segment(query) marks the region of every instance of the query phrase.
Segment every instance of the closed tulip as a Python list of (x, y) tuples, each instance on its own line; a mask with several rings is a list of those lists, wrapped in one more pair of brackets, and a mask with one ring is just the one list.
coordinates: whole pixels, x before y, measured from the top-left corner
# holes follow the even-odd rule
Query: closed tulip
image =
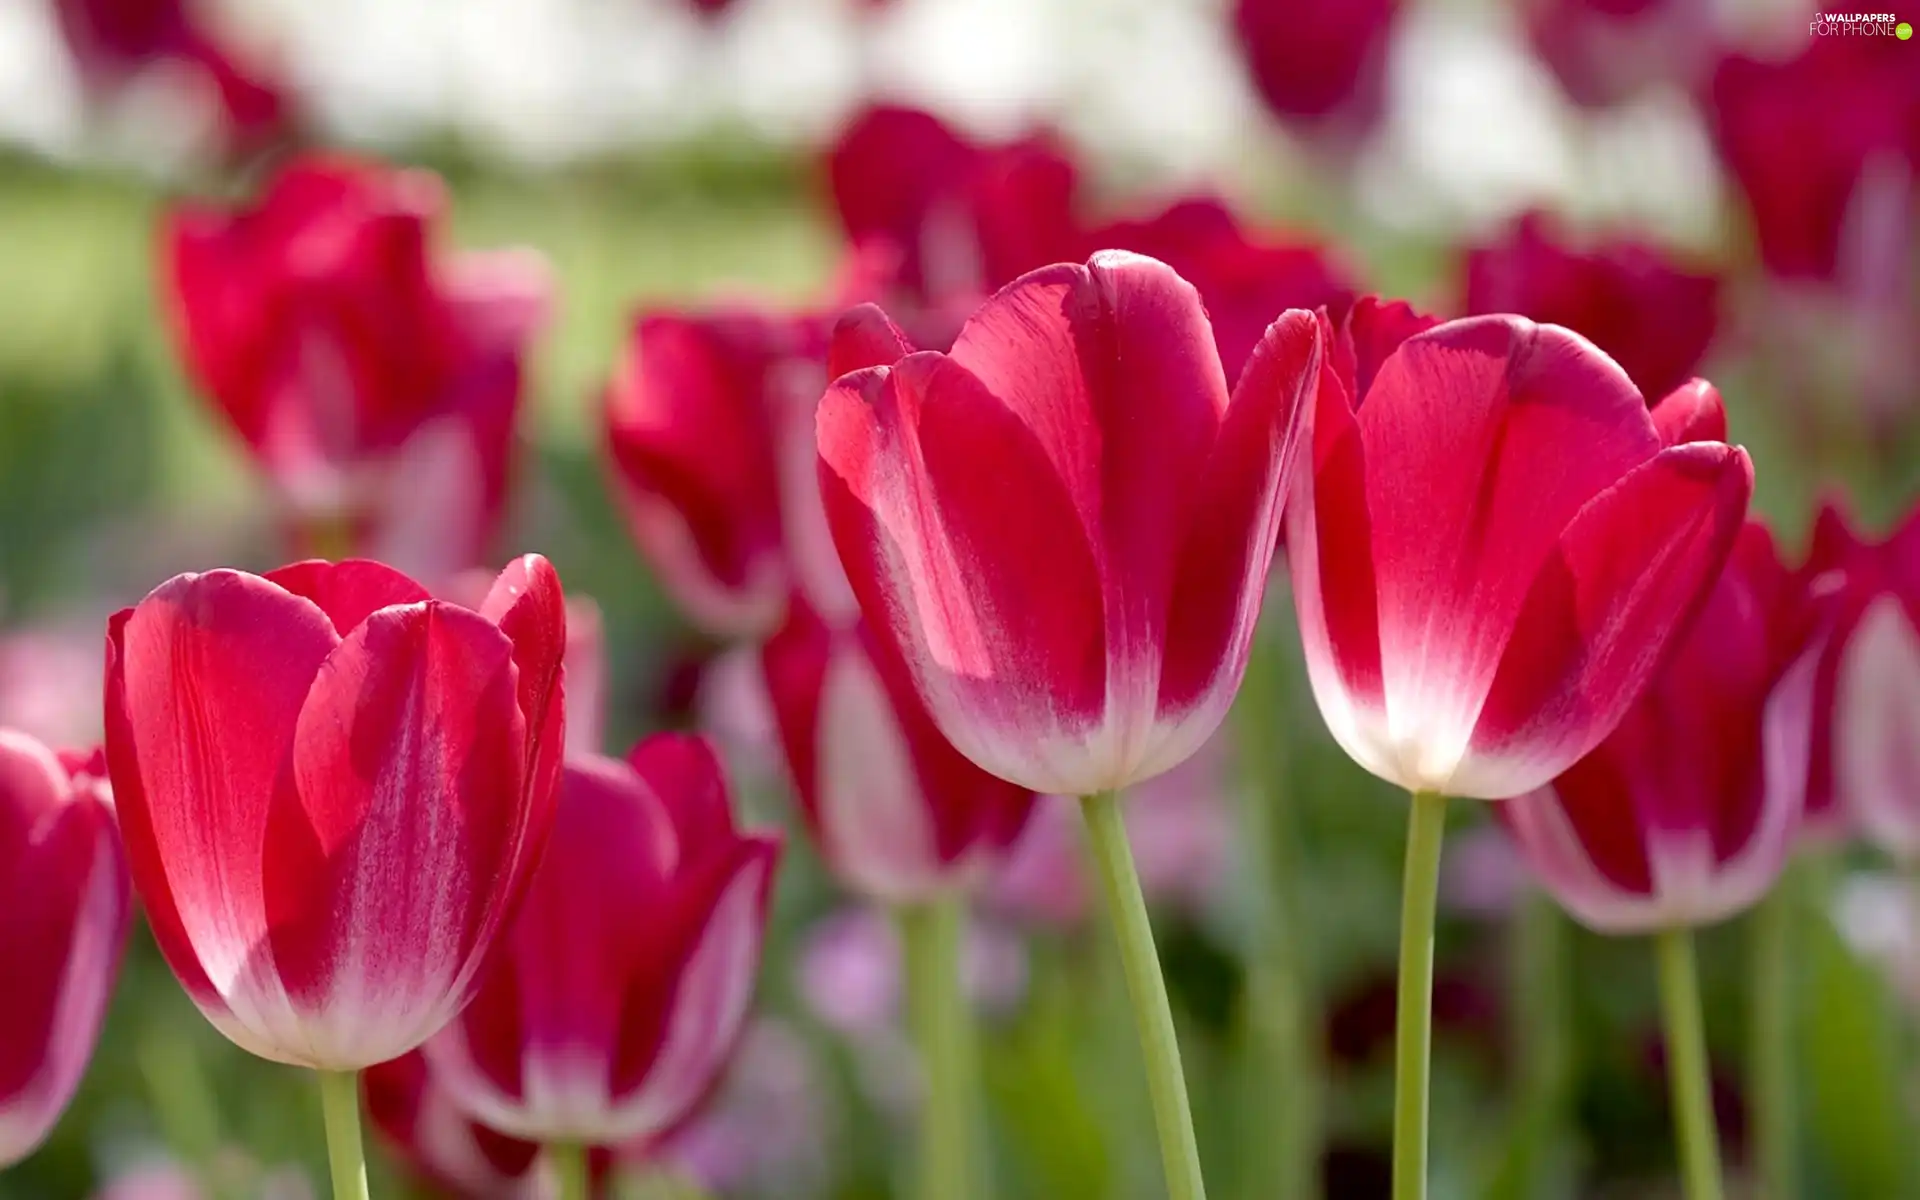
[(1571, 329), (1589, 339), (1623, 368), (1645, 396), (1664, 396), (1694, 375), (1712, 340), (1718, 323), (1719, 285), (1717, 277), (1690, 269), (1653, 245), (1628, 238), (1613, 238), (1582, 247), (1570, 244), (1542, 213), (1529, 213), (1499, 239), (1471, 250), (1465, 262), (1464, 310), (1471, 314), (1516, 313)]
[(1258, 96), (1275, 115), (1286, 121), (1317, 121), (1339, 115), (1369, 126), (1383, 111), (1388, 50), (1401, 7), (1399, 0), (1235, 0), (1233, 7), (1234, 32)]
[(192, 377), (241, 438), (273, 485), (304, 548), (329, 554), (359, 552), (402, 564), (424, 577), (437, 578), (480, 561), (503, 507), (528, 343), (548, 309), (549, 282), (540, 260), (524, 252), (442, 255), (432, 243), (444, 220), (445, 194), (430, 173), (317, 157), (299, 161), (279, 173), (256, 205), (237, 211), (185, 205), (170, 215), (164, 232), (163, 275), (181, 349)]
[(1833, 674), (1832, 704), (1821, 732), (1829, 740), (1832, 787), (1837, 804), (1884, 850), (1906, 863), (1920, 862), (1920, 508), (1916, 509), (1885, 542), (1862, 548), (1841, 585), (1843, 591), (1829, 664)]
[(966, 890), (986, 877), (1027, 822), (1033, 793), (989, 774), (962, 756), (941, 734), (899, 669), (883, 669), (866, 628), (832, 629), (801, 602), (796, 602), (785, 627), (763, 647), (762, 661), (789, 768), (809, 824), (829, 864), (847, 887), (888, 904), (928, 901), (944, 890)]
[(425, 1048), (428, 1062), (459, 1104), (483, 1123), (514, 1136), (570, 1146), (622, 1143), (658, 1133), (679, 1122), (707, 1092), (726, 1064), (752, 999), (778, 845), (776, 837), (737, 833), (721, 768), (709, 745), (695, 736), (659, 735), (639, 743), (625, 761), (586, 755), (568, 763), (551, 846), (524, 904), (470, 1009)]
[(1663, 669), (1608, 738), (1546, 786), (1497, 807), (1541, 883), (1580, 921), (1605, 933), (1636, 933), (1716, 922), (1751, 905), (1771, 886), (1793, 841), (1804, 798), (1816, 651), (1807, 651), (1807, 607), (1763, 526), (1749, 525), (1702, 610)]
[(261, 577), (230, 570), (176, 576), (109, 623), (106, 686), (106, 751), (134, 877), (160, 949), (200, 1011), (227, 1037), (258, 1056), (340, 1074), (405, 1054), (449, 1022), (474, 994), (481, 965), (525, 889), (551, 825), (563, 736), (564, 603), (558, 578), (544, 559), (529, 555), (510, 565), (474, 610), (437, 600), (396, 570), (365, 561), (298, 563)]
[(1362, 767), (1410, 791), (1492, 799), (1522, 794), (1547, 783), (1601, 742), (1645, 686), (1668, 644), (1701, 602), (1738, 534), (1753, 482), (1746, 452), (1726, 444), (1718, 394), (1697, 380), (1649, 407), (1625, 374), (1590, 342), (1564, 329), (1511, 316), (1478, 317), (1431, 326), (1403, 308), (1363, 301), (1336, 335), (1317, 396), (1313, 468), (1298, 472), (1288, 514), (1288, 558), (1313, 692), (1333, 736)]
[(863, 615), (905, 666), (940, 731), (987, 771), (1037, 791), (1087, 794), (1123, 787), (1171, 768), (1196, 750), (1221, 722), (1244, 671), (1287, 483), (1320, 357), (1319, 325), (1303, 310), (1282, 315), (1255, 351), (1231, 402), (1209, 323), (1194, 289), (1163, 264), (1131, 253), (1101, 252), (1085, 266), (1059, 265), (1027, 274), (978, 309), (947, 354), (923, 352), (843, 376), (826, 393), (817, 416), (821, 484), (832, 533)]
[(5, 986), (0, 989), (0, 1170), (28, 1156), (42, 1143), (72, 1098), (94, 1050), (123, 951), (128, 917), (129, 884), (121, 843), (95, 759), (68, 755), (65, 761), (31, 735), (0, 728), (0, 962), (5, 964)]

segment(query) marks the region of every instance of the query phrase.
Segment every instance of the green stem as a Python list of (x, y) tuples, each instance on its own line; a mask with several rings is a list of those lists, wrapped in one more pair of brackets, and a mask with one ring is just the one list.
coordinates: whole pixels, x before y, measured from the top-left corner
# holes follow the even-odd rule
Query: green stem
[(1320, 1024), (1304, 923), (1300, 920), (1298, 822), (1289, 794), (1288, 758), (1282, 731), (1290, 728), (1279, 649), (1265, 640), (1256, 641), (1235, 711), (1246, 734), (1235, 743), (1241, 759), (1257, 786), (1241, 789), (1242, 858), (1254, 895), (1242, 1026), (1247, 1043), (1245, 1086), (1237, 1142), (1241, 1150), (1242, 1194), (1249, 1199), (1311, 1200), (1320, 1194), (1321, 1146), (1320, 1112), (1325, 1092), (1319, 1037)]
[(1717, 1134), (1711, 1100), (1700, 996), (1691, 931), (1677, 927), (1656, 934), (1659, 980), (1672, 1104), (1686, 1200), (1721, 1200), (1722, 1188)]
[(358, 1079), (357, 1072), (318, 1071), (319, 1080), (335, 1200), (368, 1200), (369, 1194), (361, 1136)]
[(918, 1046), (924, 1082), (920, 1138), (918, 1196), (923, 1200), (970, 1200), (977, 1195), (974, 1118), (978, 1093), (976, 1046), (960, 973), (965, 917), (963, 898), (955, 894), (925, 903), (901, 908), (899, 918), (903, 938), (911, 1028)]
[(1793, 970), (1792, 933), (1798, 914), (1798, 873), (1791, 863), (1755, 911), (1751, 926), (1752, 1010), (1751, 1073), (1761, 1194), (1767, 1200), (1798, 1200), (1797, 1118), (1795, 1110), (1793, 1052), (1795, 980)]
[(1431, 1008), (1438, 881), (1447, 800), (1437, 792), (1414, 792), (1412, 798), (1403, 885), (1396, 1021), (1396, 1059), (1392, 1186), (1393, 1200), (1422, 1200), (1426, 1195)]
[(1170, 1003), (1153, 938), (1150, 921), (1115, 792), (1099, 792), (1083, 798), (1082, 810), (1116, 936), (1143, 1056), (1170, 1200), (1204, 1200), (1205, 1188)]
[(556, 1177), (559, 1200), (590, 1200), (590, 1171), (588, 1147), (578, 1142), (551, 1142), (546, 1149)]
[(1571, 1046), (1568, 1035), (1568, 922), (1556, 904), (1538, 889), (1529, 889), (1515, 910), (1508, 992), (1517, 1017), (1514, 1056), (1520, 1071), (1506, 1154), (1489, 1194), (1490, 1200), (1522, 1200), (1565, 1193), (1565, 1181), (1549, 1173), (1562, 1135), (1571, 1065)]

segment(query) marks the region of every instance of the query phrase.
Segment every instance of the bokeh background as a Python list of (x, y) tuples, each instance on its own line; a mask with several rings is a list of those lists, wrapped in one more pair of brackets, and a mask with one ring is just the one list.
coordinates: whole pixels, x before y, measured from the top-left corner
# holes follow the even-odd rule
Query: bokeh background
[[(1701, 374), (1717, 381), (1758, 469), (1758, 507), (1797, 554), (1820, 497), (1839, 496), (1874, 530), (1911, 504), (1920, 470), (1920, 303), (1914, 177), (1920, 166), (1920, 44), (1888, 49), (1886, 77), (1848, 88), (1788, 74), (1757, 113), (1727, 111), (1727, 61), (1789, 69), (1823, 50), (1797, 0), (1325, 0), (1286, 4), (1270, 69), (1225, 0), (747, 0), (206, 0), (191, 15), (278, 97), (269, 129), (249, 126), (190, 63), (85, 45), (55, 0), (0, 0), (0, 720), (76, 745), (98, 737), (99, 635), (105, 616), (181, 569), (275, 566), (285, 555), (261, 478), (181, 369), (156, 271), (157, 221), (181, 197), (247, 198), (295, 146), (330, 146), (438, 171), (450, 188), (450, 244), (533, 247), (551, 263), (560, 306), (534, 353), (510, 515), (497, 553), (538, 549), (605, 612), (611, 749), (655, 728), (700, 725), (723, 734), (756, 818), (794, 828), (755, 1020), (731, 1084), (664, 1160), (719, 1196), (892, 1196), (911, 1142), (912, 1060), (897, 1027), (897, 965), (886, 919), (843, 898), (805, 847), (740, 665), (681, 620), (640, 561), (607, 494), (599, 395), (640, 309), (819, 304), (848, 255), (823, 156), (869, 102), (921, 106), (989, 148), (1046, 129), (1073, 155), (1088, 221), (1146, 216), (1197, 193), (1223, 198), (1262, 237), (1320, 247), (1361, 287), (1450, 314), (1465, 304), (1470, 249), (1515, 241), (1521, 215), (1541, 211), (1568, 247), (1631, 238), (1674, 269), (1714, 280)], [(1384, 1196), (1403, 802), (1346, 761), (1324, 736), (1297, 665), (1290, 619), (1272, 620), (1257, 654), (1246, 717), (1135, 829), (1143, 858), (1160, 856), (1156, 910), (1214, 1192), (1254, 1200), (1283, 1195), (1276, 1147), (1313, 1145), (1328, 1196)], [(1650, 962), (1643, 946), (1583, 934), (1537, 897), (1477, 806), (1454, 813), (1440, 934), (1434, 1164), (1436, 1197), (1658, 1197), (1669, 1193), (1671, 1151)], [(974, 947), (998, 1195), (1036, 1198), (1149, 1196), (1160, 1185), (1117, 967), (1099, 923), (1022, 901), (1017, 879), (984, 908)], [(6, 1200), (63, 1200), (183, 1164), (238, 1196), (289, 1194), (320, 1164), (318, 1101), (305, 1076), (248, 1058), (203, 1024), (140, 931), (87, 1083), (49, 1146), (0, 1182)], [(1920, 1194), (1911, 1129), (1920, 903), (1866, 851), (1827, 855), (1795, 918), (1803, 958), (1792, 981), (1808, 1196), (1871, 1200)], [(1709, 1036), (1729, 1158), (1743, 1156), (1748, 922), (1739, 919), (1705, 936)], [(1837, 189), (1811, 264), (1768, 251), (1767, 187)], [(1338, 54), (1356, 24), (1373, 40), (1356, 77), (1288, 110), (1270, 94)], [(1595, 302), (1595, 321), (1679, 322), (1629, 287)], [(1281, 1088), (1275, 1068), (1305, 1052), (1317, 1085)], [(1071, 832), (1053, 824), (1034, 856), (1071, 854)], [(84, 5), (113, 15), (166, 6), (115, 0)], [(386, 1161), (375, 1194), (404, 1194)]]

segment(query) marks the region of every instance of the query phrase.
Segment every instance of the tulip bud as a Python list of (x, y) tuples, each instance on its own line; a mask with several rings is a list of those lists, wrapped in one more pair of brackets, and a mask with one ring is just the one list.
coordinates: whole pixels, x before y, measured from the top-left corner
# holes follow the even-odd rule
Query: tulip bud
[(473, 1005), (424, 1049), (434, 1073), (463, 1108), (490, 1127), (530, 1141), (614, 1145), (658, 1133), (678, 1123), (706, 1093), (725, 1065), (751, 1002), (778, 844), (776, 837), (736, 833), (722, 769), (709, 746), (696, 736), (659, 735), (639, 743), (626, 761), (585, 755), (567, 764), (552, 842), (513, 928), (489, 968)]
[(376, 562), (301, 562), (260, 577), (232, 570), (177, 576), (109, 623), (106, 692), (107, 756), (137, 888), (161, 951), (202, 1013), (233, 1042), (262, 1057), (327, 1071), (354, 1071), (404, 1054), (445, 1025), (472, 997), (481, 965), (527, 885), (551, 824), (563, 739), (564, 598), (552, 566), (532, 554), (508, 566), (476, 610), (433, 599), (419, 584)]
[(0, 729), (0, 963), (5, 963), (5, 986), (0, 988), (0, 1170), (28, 1156), (42, 1143), (72, 1098), (94, 1050), (123, 951), (128, 917), (129, 884), (120, 838), (100, 780), (85, 769), (74, 771), (39, 741), (19, 731)]

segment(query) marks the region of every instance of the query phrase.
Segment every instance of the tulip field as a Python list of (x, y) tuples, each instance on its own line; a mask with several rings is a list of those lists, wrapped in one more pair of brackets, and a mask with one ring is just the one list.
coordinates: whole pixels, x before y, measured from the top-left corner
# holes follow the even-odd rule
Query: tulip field
[(1642, 0), (620, 0), (312, 7), (290, 0), (25, 0), (0, 15), (0, 1200), (1903, 1200), (1920, 1186), (1920, 58), (1908, 13)]

